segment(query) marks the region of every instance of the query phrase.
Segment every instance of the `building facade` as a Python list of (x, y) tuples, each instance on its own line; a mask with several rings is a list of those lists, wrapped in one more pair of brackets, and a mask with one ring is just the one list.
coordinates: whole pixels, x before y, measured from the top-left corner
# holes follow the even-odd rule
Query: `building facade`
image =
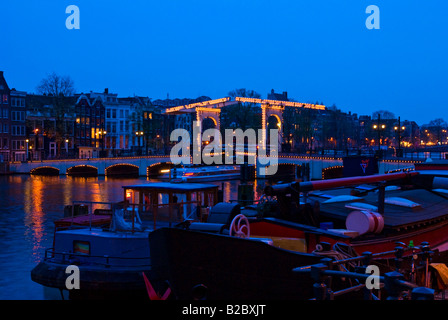
[(29, 143), (27, 136), (26, 127), (26, 92), (13, 89), (10, 92), (10, 133), (11, 161), (24, 161), (28, 160), (28, 150), (27, 139)]
[(11, 152), (10, 145), (11, 138), (10, 129), (11, 124), (10, 119), (10, 89), (5, 79), (2, 71), (0, 71), (0, 162), (6, 161), (10, 161), (11, 157), (10, 152)]
[(142, 154), (142, 150), (145, 150), (147, 138), (151, 133), (147, 131), (146, 121), (152, 120), (151, 105), (150, 99), (146, 97), (137, 97), (139, 96), (121, 98), (115, 93), (110, 93), (108, 87), (101, 93), (90, 93), (90, 97), (101, 99), (105, 109), (105, 127), (103, 131), (104, 147), (106, 152), (105, 156), (126, 156)]
[(76, 120), (74, 126), (73, 146), (76, 150), (79, 158), (94, 158), (101, 157), (105, 151), (106, 122), (105, 119), (106, 113), (103, 101), (100, 97), (90, 94), (74, 95), (78, 97), (75, 106)]
[(27, 94), (25, 99), (26, 109), (26, 140), (28, 156), (26, 157), (30, 160), (53, 159), (75, 157), (74, 142), (74, 132), (76, 116), (75, 111), (75, 105), (77, 98), (73, 96), (67, 97), (56, 97), (49, 95), (43, 95)]

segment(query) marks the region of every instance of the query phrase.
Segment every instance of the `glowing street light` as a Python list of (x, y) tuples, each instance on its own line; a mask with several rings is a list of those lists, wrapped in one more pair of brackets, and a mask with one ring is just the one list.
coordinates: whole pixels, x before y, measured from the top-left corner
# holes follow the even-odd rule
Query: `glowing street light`
[(406, 127), (400, 125), (400, 117), (398, 117), (398, 125), (393, 127), (398, 136), (398, 148), (396, 151), (396, 157), (402, 157), (403, 153), (402, 154), (401, 143), (401, 134), (405, 131)]
[(26, 144), (26, 161), (28, 161), (29, 157), (29, 139), (27, 139), (25, 140)]
[(380, 158), (381, 150), (381, 131), (384, 131), (386, 127), (386, 125), (380, 123), (380, 115), (378, 114), (377, 124), (374, 124), (372, 128), (378, 132), (378, 155)]
[(143, 131), (136, 131), (135, 133), (138, 141), (138, 145), (140, 154), (142, 153), (142, 149), (141, 151), (142, 148), (140, 140), (140, 137), (143, 137), (144, 133)]

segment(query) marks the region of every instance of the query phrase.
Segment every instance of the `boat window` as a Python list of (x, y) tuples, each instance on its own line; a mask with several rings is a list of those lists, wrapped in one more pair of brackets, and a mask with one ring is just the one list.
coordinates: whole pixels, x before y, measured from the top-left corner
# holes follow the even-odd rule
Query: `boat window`
[(90, 242), (88, 241), (74, 240), (73, 243), (73, 252), (76, 254), (90, 255)]
[(151, 202), (150, 193), (143, 193), (143, 204), (150, 204)]
[(214, 203), (214, 193), (208, 192), (207, 195), (208, 196), (207, 201), (208, 199), (207, 204), (208, 206), (212, 206)]
[(341, 195), (339, 196), (335, 196), (330, 199), (324, 201), (323, 203), (328, 203), (343, 202), (357, 200), (359, 200), (363, 198), (349, 195)]
[(168, 204), (169, 202), (169, 195), (166, 193), (159, 193), (158, 196), (158, 204)]
[(131, 191), (131, 201), (132, 199), (131, 203), (136, 204), (140, 203), (139, 202), (140, 196), (140, 192), (136, 190), (132, 190), (134, 191)]
[(173, 203), (175, 203), (186, 202), (187, 200), (186, 194), (179, 193), (178, 195), (178, 193), (174, 193), (173, 196)]
[(191, 201), (197, 201), (197, 192), (192, 192), (191, 195)]
[(384, 202), (387, 204), (395, 205), (403, 207), (412, 208), (420, 207), (421, 205), (421, 204), (414, 202), (405, 198), (397, 197), (386, 197)]

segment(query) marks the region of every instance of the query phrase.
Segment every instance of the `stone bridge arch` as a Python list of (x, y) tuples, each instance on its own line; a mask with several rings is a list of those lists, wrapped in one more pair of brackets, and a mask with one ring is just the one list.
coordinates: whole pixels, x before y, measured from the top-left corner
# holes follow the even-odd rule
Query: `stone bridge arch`
[(125, 163), (116, 163), (118, 164), (113, 164), (105, 168), (105, 175), (109, 177), (114, 176), (121, 176), (138, 177), (139, 175), (139, 166), (133, 164)]
[(174, 164), (171, 162), (157, 162), (159, 163), (155, 163), (147, 167), (147, 177), (154, 178), (156, 178), (163, 174), (165, 172), (160, 172), (163, 170), (169, 170), (173, 168), (174, 168)]
[(42, 167), (37, 167), (31, 170), (30, 169), (30, 174), (33, 175), (38, 175), (53, 176), (57, 176), (60, 174), (60, 170), (57, 168), (50, 166), (40, 166)]
[[(278, 106), (267, 104), (261, 104), (262, 114), (262, 126), (263, 138), (262, 136), (263, 141), (267, 141), (268, 134), (268, 121), (270, 117), (274, 117), (277, 121), (278, 127), (274, 129), (278, 129), (278, 151), (281, 152), (281, 147), (283, 140), (283, 114), (284, 106)], [(270, 128), (273, 129), (275, 128)]]
[(196, 110), (196, 119), (201, 127), (201, 134), (203, 130), (203, 121), (208, 118), (212, 120), (215, 126), (215, 129), (220, 130), (220, 117), (221, 109), (217, 108), (205, 107), (197, 107)]
[(83, 164), (81, 165), (77, 165), (67, 168), (66, 174), (69, 176), (80, 176), (84, 177), (93, 176), (98, 176), (98, 168), (94, 166), (90, 165)]

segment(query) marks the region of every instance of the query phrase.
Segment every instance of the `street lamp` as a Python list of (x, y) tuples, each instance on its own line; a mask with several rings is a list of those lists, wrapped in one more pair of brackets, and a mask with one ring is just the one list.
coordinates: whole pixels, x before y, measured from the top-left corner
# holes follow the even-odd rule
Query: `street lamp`
[(65, 143), (66, 155), (68, 159), (68, 147), (69, 139), (65, 139)]
[(381, 157), (381, 131), (384, 131), (386, 127), (386, 125), (380, 123), (380, 115), (378, 115), (377, 124), (374, 124), (372, 128), (378, 132), (378, 149), (377, 154), (378, 152), (378, 157)]
[(105, 143), (104, 138), (105, 140), (105, 136), (107, 133), (107, 131), (102, 129), (102, 130), (99, 131), (99, 133), (101, 137), (101, 156), (99, 157), (104, 157), (104, 153)]
[(29, 159), (29, 150), (28, 152), (29, 148), (29, 139), (27, 139), (25, 140), (26, 144), (26, 161), (30, 160)]
[(135, 133), (138, 141), (138, 145), (139, 155), (143, 154), (142, 153), (140, 139), (140, 137), (143, 137), (144, 133), (143, 131), (136, 131)]
[(403, 153), (401, 147), (401, 134), (405, 131), (406, 127), (400, 125), (400, 117), (398, 117), (398, 125), (393, 127), (398, 136), (398, 148), (396, 151), (396, 157), (402, 157), (403, 155)]
[(39, 129), (37, 128), (34, 129), (35, 139), (34, 156), (35, 158), (37, 154), (38, 158), (39, 157), (38, 153), (39, 147), (39, 136), (38, 138)]

